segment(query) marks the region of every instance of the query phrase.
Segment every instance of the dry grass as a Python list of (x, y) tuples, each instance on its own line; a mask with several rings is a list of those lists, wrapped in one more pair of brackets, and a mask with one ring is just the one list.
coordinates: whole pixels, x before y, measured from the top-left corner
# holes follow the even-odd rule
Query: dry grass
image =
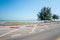
[(34, 24), (31, 22), (6, 22), (3, 24), (12, 24), (16, 25), (19, 24), (17, 25), (24, 24)]

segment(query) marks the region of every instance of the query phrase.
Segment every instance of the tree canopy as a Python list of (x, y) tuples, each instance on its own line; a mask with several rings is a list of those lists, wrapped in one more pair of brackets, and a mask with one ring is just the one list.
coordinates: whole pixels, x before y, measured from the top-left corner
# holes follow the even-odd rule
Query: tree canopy
[(52, 17), (54, 20), (57, 19), (59, 19), (58, 15), (54, 14)]
[(51, 14), (52, 16), (51, 12), (51, 8), (47, 7), (45, 7), (41, 9), (41, 13), (40, 11), (38, 15), (37, 13), (38, 19), (39, 20), (51, 20)]

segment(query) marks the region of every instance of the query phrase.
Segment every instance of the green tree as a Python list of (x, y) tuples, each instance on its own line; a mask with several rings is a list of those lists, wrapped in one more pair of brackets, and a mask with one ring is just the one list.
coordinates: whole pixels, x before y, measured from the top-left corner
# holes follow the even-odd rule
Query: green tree
[(38, 13), (40, 14), (37, 14), (38, 18), (38, 20), (51, 20), (51, 8), (47, 7), (45, 7), (40, 10), (42, 11)]
[(58, 15), (54, 14), (52, 17), (54, 20), (55, 22), (55, 19), (59, 19)]

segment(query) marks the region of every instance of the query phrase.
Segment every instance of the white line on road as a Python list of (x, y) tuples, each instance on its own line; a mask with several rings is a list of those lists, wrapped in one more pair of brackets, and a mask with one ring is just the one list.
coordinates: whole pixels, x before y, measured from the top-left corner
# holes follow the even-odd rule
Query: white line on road
[(5, 36), (6, 35), (15, 31), (19, 30), (20, 29), (16, 29), (11, 31), (10, 31), (0, 36), (1, 37)]

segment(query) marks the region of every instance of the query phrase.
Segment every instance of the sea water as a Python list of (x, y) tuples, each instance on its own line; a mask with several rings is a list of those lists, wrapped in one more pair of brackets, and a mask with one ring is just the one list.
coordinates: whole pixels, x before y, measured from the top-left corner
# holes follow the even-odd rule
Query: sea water
[(31, 20), (0, 20), (0, 22), (43, 22), (43, 21)]

